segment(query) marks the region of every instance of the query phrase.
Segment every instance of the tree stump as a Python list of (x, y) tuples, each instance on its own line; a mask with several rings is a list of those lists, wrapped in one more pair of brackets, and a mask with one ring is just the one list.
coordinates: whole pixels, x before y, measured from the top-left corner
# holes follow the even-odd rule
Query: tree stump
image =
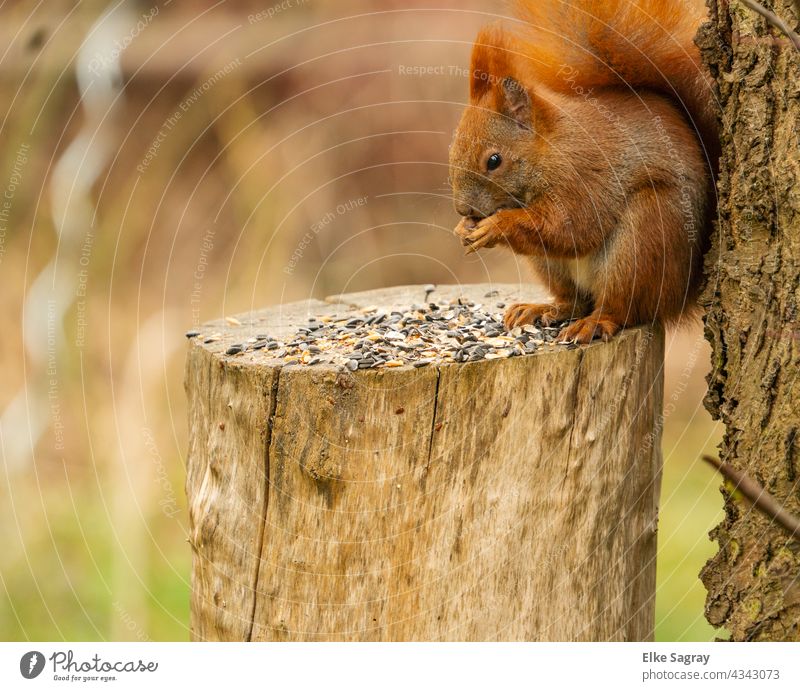
[[(427, 299), (423, 287), (408, 287), (291, 304), (206, 325), (203, 332), (220, 332), (220, 340), (192, 339), (185, 378), (191, 412), (187, 486), (193, 555), (191, 625), (194, 640), (327, 641), (437, 641), (650, 640), (653, 634), (657, 514), (660, 484), (663, 335), (659, 328), (631, 328), (609, 343), (575, 349), (556, 345), (534, 355), (461, 364), (343, 372), (331, 366), (284, 366), (264, 351), (227, 356), (230, 346), (262, 332), (286, 339), (309, 320), (369, 305), (404, 310)], [(485, 303), (488, 290), (500, 292), (493, 302), (542, 301), (546, 296), (508, 286), (439, 287), (430, 299), (442, 301), (462, 295)]]

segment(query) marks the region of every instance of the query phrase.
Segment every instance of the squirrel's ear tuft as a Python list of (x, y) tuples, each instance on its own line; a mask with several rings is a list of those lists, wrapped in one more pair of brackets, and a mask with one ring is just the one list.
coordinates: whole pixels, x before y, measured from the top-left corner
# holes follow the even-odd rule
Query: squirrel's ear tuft
[(532, 99), (528, 89), (515, 79), (511, 77), (505, 77), (500, 84), (500, 96), (499, 100), (500, 112), (504, 115), (514, 120), (524, 127), (530, 127), (532, 123)]
[(484, 26), (480, 31), (472, 50), (471, 63), (470, 97), (473, 104), (477, 103), (482, 97), (492, 93), (494, 87), (504, 75), (511, 71), (509, 64), (512, 56), (509, 50), (508, 42), (509, 38), (504, 28), (498, 22)]

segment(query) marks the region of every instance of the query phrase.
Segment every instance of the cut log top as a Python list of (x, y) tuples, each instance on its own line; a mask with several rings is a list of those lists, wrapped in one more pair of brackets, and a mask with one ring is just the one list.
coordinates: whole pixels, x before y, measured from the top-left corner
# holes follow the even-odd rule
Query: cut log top
[(487, 284), (466, 286), (411, 286), (332, 296), (323, 301), (307, 300), (211, 322), (186, 334), (213, 355), (242, 364), (280, 368), (292, 366), (345, 370), (438, 366), (530, 355), (561, 348), (574, 349), (576, 345), (557, 342), (561, 326), (544, 327), (529, 326), (507, 333), (502, 324), (504, 308), (516, 302), (547, 302), (548, 296), (538, 288)]
[[(197, 640), (643, 640), (652, 637), (660, 441), (663, 353), (662, 331), (645, 328), (626, 330), (609, 343), (577, 348), (550, 344), (540, 332), (529, 334), (534, 355), (497, 355), (509, 341), (496, 340), (494, 361), (454, 362), (460, 348), (447, 341), (430, 366), (368, 364), (364, 371), (348, 371), (347, 362), (287, 365), (280, 352), (313, 320), (355, 313), (361, 319), (436, 302), (441, 305), (462, 297), (501, 313), (496, 304), (547, 299), (535, 289), (482, 285), (442, 287), (428, 294), (424, 287), (384, 290), (292, 304), (208, 324), (192, 337), (186, 376), (190, 421), (187, 487), (193, 560), (192, 635)], [(374, 343), (414, 360), (417, 347), (381, 326), (380, 339), (362, 339), (369, 361)], [(307, 341), (297, 362), (314, 360)], [(285, 345), (268, 351), (270, 337)], [(411, 326), (402, 337), (419, 341)]]

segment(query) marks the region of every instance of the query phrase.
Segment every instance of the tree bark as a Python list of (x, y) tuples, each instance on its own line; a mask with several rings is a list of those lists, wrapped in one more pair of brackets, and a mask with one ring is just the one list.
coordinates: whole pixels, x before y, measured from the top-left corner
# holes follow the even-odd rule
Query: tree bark
[[(720, 457), (757, 480), (793, 513), (800, 513), (797, 434), (800, 400), (800, 324), (797, 319), (800, 284), (800, 176), (800, 55), (787, 39), (741, 3), (710, 0), (711, 20), (697, 38), (717, 83), (722, 119), (719, 223), (707, 264), (708, 283), (704, 296), (707, 336), (713, 346), (713, 371), (709, 378), (708, 410), (726, 426)], [(712, 534), (720, 549), (700, 574), (708, 591), (706, 613), (711, 624), (728, 629), (732, 640), (800, 640), (800, 544), (762, 514), (745, 504), (731, 488), (724, 487), (725, 518)], [(797, 27), (795, 2), (780, 0), (762, 2)]]
[[(663, 336), (660, 330), (632, 328), (610, 342), (579, 349), (555, 348), (532, 356), (416, 369), (409, 367), (343, 374), (331, 366), (283, 367), (266, 353), (226, 356), (228, 347), (262, 331), (285, 339), (309, 319), (369, 306), (406, 310), (425, 299), (422, 287), (372, 292), (281, 307), (206, 326), (224, 336), (215, 343), (193, 338), (186, 377), (190, 408), (190, 443), (187, 484), (193, 553), (192, 637), (197, 640), (351, 640), (370, 641), (445, 640), (650, 640), (653, 636), (657, 513), (660, 479)], [(483, 303), (489, 286), (439, 288), (432, 298), (440, 301), (464, 295)], [(511, 302), (513, 290), (502, 287), (496, 300)]]

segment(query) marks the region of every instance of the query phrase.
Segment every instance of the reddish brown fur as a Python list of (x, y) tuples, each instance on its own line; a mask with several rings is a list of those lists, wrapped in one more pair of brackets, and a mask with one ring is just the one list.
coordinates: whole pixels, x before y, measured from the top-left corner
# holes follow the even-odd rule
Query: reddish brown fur
[[(581, 342), (611, 337), (623, 326), (659, 321), (674, 322), (694, 307), (708, 234), (708, 215), (712, 208), (713, 176), (702, 144), (715, 150), (715, 136), (708, 135), (708, 105), (697, 115), (705, 124), (699, 136), (674, 101), (654, 91), (652, 64), (643, 69), (640, 84), (636, 83), (636, 65), (643, 57), (628, 44), (603, 43), (603, 57), (638, 88), (621, 87), (608, 77), (608, 67), (584, 60), (578, 73), (574, 67), (559, 67), (567, 86), (555, 91), (556, 75), (543, 80), (541, 60), (532, 68), (525, 52), (530, 45), (496, 25), (483, 30), (473, 51), (471, 102), (463, 117), (451, 150), (451, 174), (457, 211), (465, 217), (456, 232), (471, 250), (503, 244), (529, 259), (538, 276), (549, 285), (556, 304), (513, 306), (506, 315), (507, 326), (574, 317), (585, 318), (564, 330), (564, 337)], [(687, 70), (687, 61), (657, 65), (670, 85), (680, 93), (696, 95), (705, 81)], [(682, 0), (652, 2), (663, 13), (686, 7)], [(487, 161), (492, 152), (501, 153), (504, 162), (496, 171), (487, 171)], [(543, 7), (563, 5), (555, 0), (538, 0), (535, 15), (542, 17)], [(654, 45), (650, 57), (675, 54), (675, 46), (660, 53)], [(638, 15), (628, 13), (621, 18), (639, 22)], [(633, 27), (613, 27), (631, 35)], [(570, 4), (597, 6), (590, 0)], [(591, 93), (583, 84), (594, 85)]]

